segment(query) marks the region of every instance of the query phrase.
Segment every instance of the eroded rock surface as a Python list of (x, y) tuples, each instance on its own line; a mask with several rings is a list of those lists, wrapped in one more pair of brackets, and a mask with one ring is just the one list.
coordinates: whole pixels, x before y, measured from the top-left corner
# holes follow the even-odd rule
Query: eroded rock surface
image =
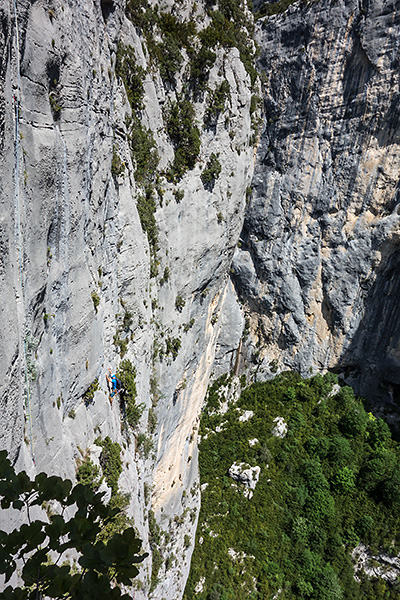
[(249, 500), (253, 495), (253, 493), (259, 480), (261, 469), (258, 465), (253, 467), (244, 463), (235, 463), (228, 469), (228, 474), (231, 478), (245, 486), (244, 494)]
[[(182, 594), (193, 543), (187, 544), (185, 536), (193, 540), (199, 502), (196, 441), (199, 414), (213, 365), (216, 341), (221, 330), (220, 312), (225, 301), (233, 295), (228, 273), (244, 219), (245, 195), (253, 170), (253, 136), (250, 108), (252, 92), (258, 87), (244, 66), (237, 48), (217, 45), (214, 63), (208, 66), (206, 89), (189, 95), (199, 136), (199, 151), (190, 167), (177, 178), (167, 175), (177, 149), (166, 124), (173, 103), (180, 103), (190, 87), (190, 57), (184, 46), (173, 76), (166, 78), (150, 50), (142, 21), (146, 1), (135, 3), (135, 24), (130, 20), (126, 2), (36, 2), (22, 1), (1, 6), (0, 59), (0, 226), (2, 323), (0, 397), (0, 447), (8, 449), (14, 462), (31, 473), (43, 470), (75, 479), (77, 461), (97, 437), (109, 436), (121, 445), (123, 470), (119, 482), (121, 491), (130, 495), (129, 511), (148, 549), (148, 512), (151, 507), (171, 540), (161, 551), (164, 560), (153, 596), (177, 599)], [(130, 360), (136, 371), (137, 403), (145, 407), (136, 430), (128, 430), (117, 401), (109, 405), (105, 376), (106, 368), (117, 370), (122, 358)], [(199, 31), (211, 22), (202, 2), (161, 2), (156, 8), (179, 22), (188, 21)], [(143, 87), (143, 97), (135, 108), (116, 68), (120, 49), (131, 56), (133, 73), (141, 75), (134, 92)], [(149, 129), (159, 158), (158, 171), (138, 176), (138, 165), (152, 150), (136, 154)], [(136, 599), (149, 597), (151, 557), (141, 570), (142, 589), (136, 591)], [(213, 93), (226, 81), (224, 98), (208, 118)], [(84, 402), (84, 394), (97, 379), (99, 388), (91, 402)], [(201, 176), (213, 158), (217, 174), (211, 181)], [(225, 345), (241, 336), (240, 326), (225, 334)], [(153, 218), (157, 240), (148, 242)], [(162, 43), (161, 29), (156, 31), (152, 44)], [(152, 193), (155, 208), (142, 207)], [(136, 120), (136, 138), (132, 141), (132, 120)], [(165, 560), (174, 553), (178, 563)]]
[(352, 556), (354, 563), (355, 577), (358, 578), (364, 573), (369, 577), (380, 578), (393, 584), (395, 583), (398, 578), (400, 571), (400, 558), (396, 556), (391, 556), (383, 553), (378, 555), (373, 555), (369, 548), (363, 544), (359, 544), (352, 552)]
[(275, 424), (272, 430), (272, 435), (279, 438), (283, 439), (286, 436), (288, 428), (287, 424), (283, 418), (281, 417), (277, 417), (273, 420)]
[(283, 14), (258, 20), (256, 34), (261, 50), (259, 66), (264, 73), (264, 99), (265, 119), (257, 154), (252, 196), (246, 216), (242, 244), (234, 256), (234, 278), (241, 298), (246, 304), (257, 352), (253, 351), (260, 378), (272, 376), (276, 369), (293, 368), (308, 376), (310, 369), (338, 368), (365, 396), (379, 398), (383, 383), (385, 396), (396, 395), (399, 382), (399, 354), (400, 332), (398, 319), (399, 251), (398, 177), (400, 162), (399, 113), (399, 3), (342, 1), (331, 3), (324, 0), (306, 5), (295, 3)]

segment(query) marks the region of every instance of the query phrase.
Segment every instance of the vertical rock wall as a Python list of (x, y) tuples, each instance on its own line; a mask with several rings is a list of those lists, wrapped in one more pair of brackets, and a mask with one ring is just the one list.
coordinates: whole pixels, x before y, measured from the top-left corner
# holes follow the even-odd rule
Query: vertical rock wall
[(234, 276), (239, 295), (245, 302), (255, 345), (252, 352), (260, 377), (268, 377), (278, 369), (294, 368), (306, 375), (313, 369), (338, 368), (365, 395), (377, 399), (381, 393), (394, 392), (398, 383), (399, 330), (397, 321), (398, 242), (399, 238), (398, 189), (400, 158), (399, 133), (399, 2), (362, 1), (329, 2), (322, 0), (314, 3), (293, 3), (285, 13), (258, 20), (256, 35), (261, 51), (259, 66), (263, 73), (265, 122), (258, 149), (252, 196), (247, 212), (241, 246), (235, 255)]
[[(0, 8), (0, 77), (1, 81), (0, 160), (1, 335), (0, 448), (7, 448), (18, 467), (33, 472), (45, 471), (74, 478), (78, 461), (88, 448), (94, 461), (99, 460), (93, 440), (109, 435), (122, 446), (123, 472), (119, 481), (120, 489), (130, 495), (129, 513), (147, 546), (148, 542), (147, 517), (150, 507), (172, 540), (161, 549), (164, 559), (173, 552), (178, 560), (162, 567), (159, 584), (152, 596), (177, 599), (182, 594), (192, 546), (183, 541), (195, 528), (198, 505), (196, 435), (200, 408), (207, 387), (221, 324), (219, 317), (229, 286), (227, 274), (243, 223), (246, 187), (250, 184), (253, 164), (250, 111), (251, 82), (235, 47), (218, 47), (207, 85), (211, 92), (223, 81), (229, 82), (230, 95), (212, 128), (203, 128), (209, 92), (197, 97), (194, 107), (200, 134), (200, 152), (195, 166), (177, 184), (164, 179), (154, 212), (158, 231), (158, 275), (151, 277), (152, 254), (138, 214), (137, 201), (142, 192), (135, 179), (136, 164), (132, 158), (127, 125), (132, 112), (123, 83), (114, 73), (119, 42), (131, 47), (136, 63), (144, 69), (142, 127), (151, 129), (160, 159), (160, 171), (167, 168), (175, 153), (165, 125), (166, 110), (183, 92), (189, 57), (185, 56), (174, 87), (164, 83), (149, 53), (143, 33), (126, 18), (124, 1), (17, 2), (18, 52), (13, 1)], [(115, 371), (121, 359), (115, 336), (126, 343), (126, 356), (136, 368), (137, 401), (145, 407), (138, 429), (127, 434), (117, 402), (108, 402), (105, 372), (108, 367)], [(200, 30), (210, 22), (203, 5), (166, 3), (159, 10), (174, 12), (179, 19), (192, 19)], [(218, 155), (222, 170), (213, 186), (205, 186), (200, 176), (212, 154)], [(149, 597), (151, 557), (141, 571), (142, 590), (136, 592), (136, 599)], [(97, 378), (100, 386), (92, 402), (84, 402), (84, 393)], [(136, 447), (139, 433), (155, 445), (148, 454)], [(149, 428), (148, 420), (152, 400), (158, 421), (154, 436)], [(119, 172), (111, 166), (117, 149), (123, 169)], [(175, 352), (169, 352), (168, 341), (175, 344)]]

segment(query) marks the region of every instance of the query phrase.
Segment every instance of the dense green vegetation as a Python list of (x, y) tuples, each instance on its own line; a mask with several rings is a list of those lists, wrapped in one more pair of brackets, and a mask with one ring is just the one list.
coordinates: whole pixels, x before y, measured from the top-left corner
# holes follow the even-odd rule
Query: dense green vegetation
[[(360, 581), (355, 581), (351, 552), (361, 541), (376, 557), (381, 551), (394, 556), (400, 551), (400, 447), (392, 438), (387, 424), (366, 411), (360, 399), (355, 398), (351, 388), (343, 386), (337, 394), (331, 394), (335, 377), (330, 374), (303, 380), (296, 373), (286, 372), (268, 382), (255, 384), (244, 390), (236, 404), (231, 404), (225, 414), (220, 410), (229, 382), (226, 376), (211, 387), (201, 423), (200, 470), (201, 484), (208, 484), (202, 493), (201, 511), (192, 566), (184, 598), (206, 600), (268, 599), (279, 596), (282, 600), (357, 600), (400, 599), (400, 589), (380, 579), (370, 579), (360, 572)], [(251, 498), (244, 496), (244, 484), (237, 483), (227, 475), (234, 461), (261, 467), (260, 478)], [(287, 425), (287, 435), (282, 438), (272, 435), (276, 417), (282, 417)], [(252, 411), (254, 416), (241, 423), (238, 418), (245, 411)]]
[(210, 159), (207, 162), (206, 166), (201, 175), (201, 180), (205, 186), (214, 186), (215, 180), (219, 177), (222, 168), (217, 156), (215, 153), (211, 153)]
[[(114, 531), (105, 539), (101, 535), (115, 521), (120, 510), (114, 506), (103, 504), (101, 494), (80, 483), (73, 488), (71, 481), (40, 473), (32, 481), (24, 471), (16, 474), (5, 451), (0, 451), (0, 494), (2, 511), (9, 508), (22, 511), (24, 524), (10, 532), (0, 531), (0, 573), (5, 575), (5, 589), (0, 593), (3, 600), (35, 600), (39, 598), (62, 598), (66, 600), (93, 600), (101, 598), (130, 600), (131, 595), (121, 593), (119, 585), (130, 586), (138, 571), (135, 563), (140, 563), (148, 554), (141, 554), (141, 543), (133, 528), (127, 528), (121, 533)], [(37, 510), (39, 506), (47, 507), (48, 518), (43, 519)], [(69, 550), (77, 558), (72, 565), (65, 557)], [(20, 582), (10, 578), (18, 571)]]
[(121, 77), (124, 83), (128, 99), (132, 109), (136, 111), (141, 109), (143, 106), (143, 101), (144, 93), (143, 80), (145, 75), (145, 71), (142, 67), (137, 65), (134, 51), (132, 47), (119, 43), (117, 51), (115, 71), (118, 76)]
[(214, 91), (209, 94), (209, 104), (207, 110), (205, 114), (205, 124), (209, 127), (215, 127), (219, 116), (225, 110), (226, 100), (230, 98), (230, 87), (228, 82), (225, 79)]
[(127, 527), (133, 524), (130, 519), (126, 516), (124, 509), (129, 505), (129, 496), (121, 493), (118, 484), (119, 477), (122, 472), (121, 447), (117, 442), (113, 442), (108, 435), (104, 439), (98, 438), (94, 442), (99, 446), (103, 448), (99, 460), (106, 483), (111, 490), (111, 497), (109, 503), (110, 508), (115, 509), (115, 515), (104, 526), (99, 534), (99, 539), (106, 542), (110, 539), (117, 533), (123, 533)]
[(209, 15), (212, 21), (208, 27), (198, 34), (204, 46), (209, 47), (214, 47), (218, 44), (223, 47), (228, 48), (235, 47), (239, 50), (240, 58), (250, 77), (252, 86), (257, 78), (257, 72), (254, 66), (255, 58), (255, 49), (252, 42), (252, 36), (254, 28), (251, 22), (249, 21), (243, 8), (243, 4), (235, 0), (207, 0), (206, 4), (209, 8)]
[(118, 480), (122, 470), (122, 464), (120, 456), (121, 452), (121, 447), (117, 442), (113, 442), (108, 435), (107, 437), (102, 440), (98, 437), (94, 442), (103, 449), (100, 456), (100, 462), (104, 476), (108, 486), (111, 488), (112, 495), (115, 495), (118, 491)]
[(192, 105), (188, 100), (180, 99), (172, 104), (167, 114), (166, 125), (168, 133), (175, 147), (175, 155), (173, 163), (168, 174), (170, 179), (180, 178), (188, 169), (192, 169), (194, 166), (200, 151), (200, 133), (198, 128), (195, 123), (195, 113)]
[[(159, 250), (158, 233), (155, 216), (157, 207), (154, 189), (158, 192), (161, 206), (162, 198), (160, 181), (163, 176), (170, 182), (178, 182), (187, 171), (194, 168), (199, 156), (201, 143), (199, 125), (195, 119), (194, 102), (207, 95), (207, 107), (204, 123), (207, 128), (215, 128), (220, 115), (226, 111), (230, 93), (229, 85), (225, 79), (212, 91), (208, 86), (210, 71), (215, 63), (218, 50), (236, 47), (239, 51), (240, 57), (254, 85), (257, 75), (255, 68), (256, 47), (252, 37), (254, 28), (244, 0), (206, 0), (205, 6), (210, 22), (206, 28), (199, 29), (196, 18), (197, 4), (193, 3), (192, 18), (183, 20), (179, 15), (161, 10), (158, 5), (151, 6), (148, 0), (126, 0), (126, 15), (144, 38), (144, 48), (149, 64), (148, 73), (158, 71), (163, 81), (166, 91), (176, 88), (178, 75), (183, 85), (180, 93), (172, 103), (167, 102), (164, 114), (165, 127), (174, 148), (174, 158), (161, 174), (158, 168), (160, 159), (152, 132), (143, 125), (144, 80), (146, 72), (137, 62), (134, 50), (131, 46), (120, 43), (117, 52), (115, 72), (117, 76), (123, 81), (132, 112), (126, 119), (126, 129), (132, 158), (135, 168), (135, 179), (140, 187), (136, 200), (142, 227), (148, 236), (151, 256), (151, 277), (157, 276), (159, 263), (157, 256)], [(116, 181), (125, 173), (125, 165), (118, 153), (118, 143), (114, 143), (111, 171)], [(212, 186), (218, 174), (218, 165), (215, 161), (212, 171), (208, 167), (202, 175), (203, 183)], [(176, 189), (174, 195), (179, 203), (183, 198), (183, 192)], [(125, 353), (125, 343), (122, 339), (121, 356)], [(225, 118), (225, 127), (229, 127), (229, 117)], [(222, 68), (218, 75), (222, 77)]]
[(154, 590), (159, 581), (158, 574), (160, 569), (162, 565), (162, 555), (158, 547), (161, 545), (161, 536), (162, 532), (161, 529), (157, 523), (155, 517), (154, 513), (151, 509), (148, 514), (149, 530), (149, 541), (152, 553), (152, 567), (150, 587), (150, 592)]
[(176, 83), (175, 79), (175, 75), (181, 67), (183, 62), (183, 57), (182, 52), (183, 48), (191, 49), (193, 37), (197, 31), (194, 23), (190, 21), (184, 22), (180, 22), (176, 17), (169, 13), (160, 13), (158, 20), (158, 27), (161, 34), (162, 41), (157, 43), (151, 35), (147, 37), (148, 50), (151, 58), (157, 62), (161, 76), (164, 82), (174, 85)]
[[(144, 185), (149, 185), (154, 179), (159, 160), (159, 158), (155, 143), (151, 130), (144, 127), (141, 122), (141, 111), (143, 107), (144, 89), (143, 82), (145, 75), (145, 71), (142, 67), (137, 65), (134, 51), (132, 47), (120, 43), (117, 50), (116, 67), (116, 75), (121, 78), (124, 84), (128, 100), (132, 110), (132, 116), (126, 120), (126, 124), (132, 157), (136, 166), (135, 175), (136, 181)], [(123, 173), (123, 166), (114, 152), (113, 159), (113, 173), (117, 175)]]
[[(206, 29), (197, 32), (194, 21), (179, 21), (174, 15), (159, 11), (156, 5), (153, 9), (147, 0), (127, 0), (126, 7), (126, 13), (134, 25), (144, 34), (151, 59), (158, 64), (162, 78), (171, 84), (175, 84), (175, 74), (182, 64), (183, 60), (182, 51), (186, 51), (190, 59), (189, 74), (189, 81), (195, 94), (200, 90), (204, 90), (208, 79), (208, 73), (215, 61), (216, 56), (212, 49), (219, 45), (226, 48), (237, 47), (242, 61), (251, 78), (253, 84), (257, 76), (254, 66), (255, 51), (252, 42), (253, 26), (244, 9), (245, 3), (237, 0), (206, 0), (205, 5), (212, 22)], [(156, 30), (161, 38), (161, 42), (156, 41), (155, 34)]]
[[(174, 159), (164, 175), (171, 181), (179, 180), (186, 171), (194, 167), (200, 151), (200, 133), (194, 119), (193, 101), (208, 91), (209, 106), (206, 112), (205, 123), (207, 127), (214, 127), (220, 113), (224, 111), (229, 92), (229, 85), (225, 80), (213, 91), (208, 90), (209, 73), (215, 62), (218, 48), (238, 48), (241, 59), (254, 85), (257, 75), (254, 65), (256, 50), (252, 37), (254, 27), (245, 10), (245, 3), (234, 0), (206, 0), (205, 7), (211, 20), (207, 27), (198, 31), (194, 19), (181, 20), (171, 13), (161, 11), (157, 6), (151, 7), (147, 0), (126, 0), (126, 15), (145, 37), (151, 68), (157, 68), (167, 89), (175, 87), (177, 72), (184, 84), (181, 97), (169, 107), (165, 114), (166, 128), (175, 149)], [(117, 55), (116, 72), (123, 79), (134, 114), (140, 109), (143, 96), (143, 69), (135, 67), (133, 50), (129, 47), (120, 45)], [(136, 177), (145, 178), (147, 174), (154, 174), (158, 163), (158, 158), (151, 133), (143, 129), (134, 116), (130, 125), (133, 130), (130, 134), (132, 151), (137, 165)]]
[(123, 360), (120, 364), (117, 373), (117, 377), (122, 381), (124, 390), (123, 397), (123, 401), (126, 419), (129, 425), (133, 428), (137, 426), (144, 410), (144, 405), (136, 403), (137, 392), (135, 379), (136, 377), (136, 369), (129, 360)]
[[(137, 197), (137, 207), (143, 231), (147, 233), (151, 256), (151, 275), (155, 276), (157, 272), (158, 230), (156, 226), (155, 215), (156, 206), (154, 198), (153, 188), (157, 175), (157, 169), (159, 161), (159, 157), (153, 135), (150, 129), (143, 126), (141, 119), (141, 112), (143, 108), (144, 89), (143, 82), (145, 75), (145, 70), (136, 64), (136, 60), (133, 48), (120, 43), (117, 50), (116, 67), (116, 75), (122, 79), (132, 111), (131, 116), (126, 118), (127, 135), (132, 158), (135, 166), (135, 180), (143, 188)], [(118, 177), (124, 173), (125, 167), (114, 148), (111, 169), (114, 176)], [(121, 347), (123, 357), (124, 351)]]
[(83, 460), (80, 463), (77, 469), (76, 476), (77, 482), (88, 486), (95, 492), (97, 491), (102, 479), (100, 476), (100, 468), (96, 465), (93, 462), (89, 457), (90, 456), (85, 456)]
[(157, 168), (159, 161), (159, 157), (153, 135), (150, 129), (143, 126), (138, 115), (133, 114), (131, 118), (126, 119), (129, 143), (132, 157), (136, 166), (135, 175), (135, 179), (138, 183), (148, 187), (154, 180), (157, 173)]

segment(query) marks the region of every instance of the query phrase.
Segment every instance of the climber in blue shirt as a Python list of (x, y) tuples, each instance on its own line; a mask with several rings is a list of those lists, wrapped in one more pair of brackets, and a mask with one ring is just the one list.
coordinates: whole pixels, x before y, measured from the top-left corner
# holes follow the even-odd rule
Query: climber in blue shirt
[(122, 389), (122, 382), (117, 378), (115, 374), (113, 376), (111, 373), (111, 369), (108, 369), (110, 375), (106, 374), (106, 378), (110, 389), (110, 394), (109, 399), (112, 406), (112, 401), (114, 396)]

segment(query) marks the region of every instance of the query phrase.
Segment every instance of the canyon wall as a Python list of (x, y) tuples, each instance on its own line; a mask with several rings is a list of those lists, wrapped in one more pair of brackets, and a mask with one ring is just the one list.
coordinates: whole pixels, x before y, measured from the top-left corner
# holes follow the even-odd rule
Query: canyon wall
[(258, 378), (269, 377), (278, 370), (293, 368), (304, 374), (330, 368), (337, 370), (364, 395), (374, 401), (375, 407), (396, 397), (399, 382), (399, 345), (398, 306), (399, 232), (398, 195), (400, 158), (399, 135), (399, 3), (374, 1), (321, 2), (293, 3), (284, 13), (264, 17), (257, 21), (256, 36), (261, 52), (259, 67), (264, 86), (263, 97), (265, 116), (257, 157), (251, 199), (248, 206), (240, 247), (236, 252), (233, 267), (235, 284), (245, 305), (253, 340), (246, 352), (255, 363)]
[[(1, 7), (1, 162), (0, 173), (1, 231), (1, 303), (2, 307), (0, 445), (8, 450), (15, 465), (33, 474), (42, 470), (75, 479), (76, 468), (86, 455), (98, 463), (100, 450), (93, 441), (108, 436), (121, 445), (123, 470), (119, 480), (120, 491), (130, 496), (128, 511), (148, 550), (148, 510), (153, 510), (163, 534), (161, 571), (151, 572), (151, 556), (141, 569), (136, 598), (159, 597), (177, 598), (182, 593), (192, 551), (199, 499), (196, 444), (199, 414), (212, 368), (221, 308), (230, 288), (228, 273), (244, 219), (245, 195), (253, 170), (253, 136), (250, 109), (253, 82), (234, 43), (214, 43), (201, 86), (191, 91), (192, 55), (197, 56), (202, 43), (196, 35), (212, 22), (204, 4), (164, 2), (156, 6), (141, 2), (75, 0), (70, 2), (22, 1)], [(137, 427), (128, 427), (117, 398), (110, 405), (105, 377), (108, 367), (115, 373), (122, 360), (130, 360), (136, 372), (137, 404), (144, 411)], [(191, 23), (190, 38), (177, 49), (162, 29), (163, 19), (185, 34), (185, 23)], [(175, 138), (189, 132), (178, 131), (183, 112), (194, 115), (188, 127), (194, 151)], [(153, 53), (162, 46), (171, 63), (162, 70)], [(181, 152), (188, 164), (177, 173), (177, 151)], [(150, 13), (153, 20), (148, 31), (139, 19)], [(5, 514), (2, 526), (11, 527), (15, 518)], [(179, 108), (178, 123), (171, 124), (171, 113)], [(215, 90), (225, 90), (212, 105)], [(176, 555), (166, 566), (165, 558)], [(94, 393), (86, 395), (92, 383)]]
[[(252, 17), (245, 3), (101, 0), (21, 1), (0, 7), (0, 228), (1, 308), (0, 448), (6, 448), (16, 466), (33, 474), (42, 470), (75, 479), (77, 465), (88, 455), (98, 464), (96, 438), (109, 436), (121, 446), (123, 470), (118, 487), (130, 497), (128, 512), (149, 550), (149, 510), (153, 511), (162, 532), (161, 569), (152, 575), (151, 556), (143, 566), (135, 598), (180, 598), (187, 578), (200, 499), (197, 465), (197, 428), (209, 378), (232, 369), (262, 380), (290, 367), (304, 374), (334, 368), (376, 405), (397, 397), (399, 387), (398, 259), (399, 87), (399, 2), (345, 0), (294, 3), (283, 13), (259, 18), (254, 34), (260, 49), (258, 64), (262, 89), (253, 69)], [(122, 360), (130, 360), (136, 372), (137, 401), (144, 411), (137, 426), (130, 429), (117, 400), (109, 402), (105, 374), (118, 369)], [(15, 516), (6, 518), (3, 527), (13, 526)], [(95, 394), (86, 393), (97, 380)]]

